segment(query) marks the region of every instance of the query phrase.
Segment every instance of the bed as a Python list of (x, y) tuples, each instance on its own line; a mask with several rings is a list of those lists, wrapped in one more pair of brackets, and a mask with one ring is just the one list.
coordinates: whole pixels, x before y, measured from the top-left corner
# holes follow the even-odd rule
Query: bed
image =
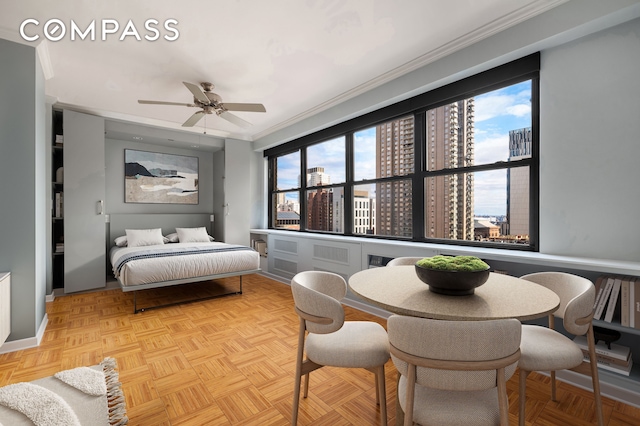
[[(112, 214), (109, 218), (109, 231), (111, 247), (109, 253), (112, 270), (123, 292), (134, 292), (134, 314), (152, 308), (168, 306), (176, 303), (158, 305), (137, 309), (137, 292), (145, 290), (230, 277), (239, 277), (239, 290), (200, 298), (191, 299), (180, 303), (224, 296), (242, 294), (242, 276), (259, 272), (259, 254), (252, 248), (240, 245), (209, 241), (210, 214)], [(181, 232), (182, 242), (178, 237), (177, 230)], [(201, 236), (208, 236), (206, 242)]]

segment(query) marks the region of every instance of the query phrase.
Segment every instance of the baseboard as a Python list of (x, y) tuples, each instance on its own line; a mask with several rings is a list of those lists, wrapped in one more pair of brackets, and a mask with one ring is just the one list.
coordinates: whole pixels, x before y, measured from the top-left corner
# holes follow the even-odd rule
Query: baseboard
[(37, 336), (18, 340), (6, 342), (0, 347), (0, 354), (18, 351), (35, 347), (39, 346), (42, 339), (48, 323), (48, 316), (45, 312), (45, 315), (36, 335)]
[[(634, 407), (640, 408), (640, 403), (637, 392), (611, 383), (606, 381), (600, 380), (600, 391), (601, 395)], [(593, 391), (591, 377), (570, 370), (556, 371), (556, 378), (566, 383), (591, 392)]]

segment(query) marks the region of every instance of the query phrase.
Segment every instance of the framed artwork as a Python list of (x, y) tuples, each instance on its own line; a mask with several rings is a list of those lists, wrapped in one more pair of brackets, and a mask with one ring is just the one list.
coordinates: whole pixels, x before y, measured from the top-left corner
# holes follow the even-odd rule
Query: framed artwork
[(125, 203), (193, 204), (198, 204), (198, 157), (184, 156), (171, 154), (125, 149)]

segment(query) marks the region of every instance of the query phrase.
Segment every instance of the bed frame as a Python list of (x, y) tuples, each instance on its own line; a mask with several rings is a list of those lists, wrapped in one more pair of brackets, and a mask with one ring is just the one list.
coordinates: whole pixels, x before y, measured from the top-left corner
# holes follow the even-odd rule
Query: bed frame
[[(235, 272), (204, 276), (187, 279), (172, 280), (131, 286), (126, 286), (118, 279), (122, 292), (134, 292), (134, 313), (142, 312), (146, 310), (205, 300), (227, 296), (242, 294), (242, 279), (243, 275), (258, 273), (261, 269), (255, 269)], [(109, 251), (114, 245), (115, 238), (126, 234), (125, 229), (138, 229), (161, 228), (164, 236), (174, 232), (176, 227), (205, 227), (211, 235), (210, 213), (202, 214), (110, 214), (109, 221)], [(152, 289), (183, 284), (192, 283), (239, 276), (239, 290), (205, 297), (137, 309), (137, 291)]]

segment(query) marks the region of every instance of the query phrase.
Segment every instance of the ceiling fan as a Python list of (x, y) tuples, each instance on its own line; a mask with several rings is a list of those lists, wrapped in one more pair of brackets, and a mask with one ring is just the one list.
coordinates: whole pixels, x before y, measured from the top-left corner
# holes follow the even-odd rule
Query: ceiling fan
[(174, 105), (180, 106), (197, 107), (202, 109), (196, 112), (181, 125), (184, 127), (193, 127), (206, 114), (215, 114), (224, 119), (232, 123), (241, 127), (250, 127), (250, 123), (230, 113), (229, 111), (260, 112), (266, 112), (265, 108), (262, 104), (256, 103), (230, 103), (222, 102), (222, 98), (217, 94), (211, 91), (214, 87), (213, 83), (203, 82), (198, 85), (186, 82), (182, 82), (193, 95), (193, 103), (182, 103), (158, 101), (146, 100), (137, 100), (141, 104)]

